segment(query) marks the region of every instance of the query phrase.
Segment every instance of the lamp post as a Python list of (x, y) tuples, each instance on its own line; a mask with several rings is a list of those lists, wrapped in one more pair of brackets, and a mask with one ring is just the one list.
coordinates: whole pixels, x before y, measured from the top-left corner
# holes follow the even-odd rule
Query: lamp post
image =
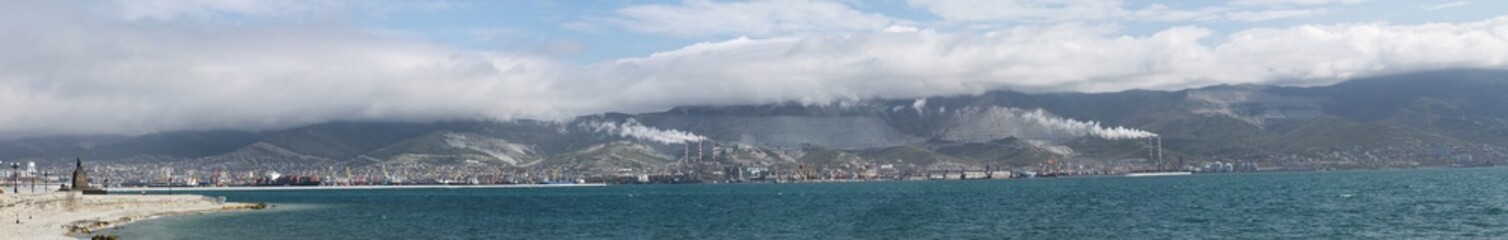
[(19, 193), (19, 176), (17, 173), (18, 167), (19, 169), (20, 164), (18, 163), (13, 162), (11, 165), (13, 169), (12, 173), (13, 177), (12, 181), (13, 187), (13, 192)]
[[(18, 177), (20, 176), (16, 172), (19, 167), (18, 163), (13, 162), (11, 165), (13, 169), (12, 173), (13, 177), (12, 183), (13, 185), (13, 191), (15, 194), (19, 194)], [(16, 223), (19, 224), (21, 223), (20, 217), (20, 213), (18, 210), (16, 218)], [(1, 186), (0, 189), (4, 189)]]

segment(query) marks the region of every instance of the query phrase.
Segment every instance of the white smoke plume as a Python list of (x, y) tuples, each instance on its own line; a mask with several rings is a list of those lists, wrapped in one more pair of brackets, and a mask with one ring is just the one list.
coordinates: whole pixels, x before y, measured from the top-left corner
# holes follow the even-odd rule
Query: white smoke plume
[(987, 141), (1009, 137), (1014, 137), (1031, 140), (1062, 141), (1085, 136), (1092, 136), (1111, 140), (1149, 138), (1156, 137), (1157, 134), (1141, 130), (1117, 126), (1113, 127), (1106, 127), (1095, 121), (1082, 121), (1055, 116), (1041, 109), (1029, 110), (1006, 107), (963, 107), (955, 110), (952, 117), (956, 121), (948, 123), (949, 127), (940, 137), (944, 140), (974, 142)]
[(668, 144), (691, 142), (706, 140), (708, 138), (691, 133), (672, 129), (666, 130), (656, 128), (643, 125), (634, 119), (631, 118), (622, 123), (608, 122), (592, 122), (582, 124), (583, 126), (596, 132), (608, 133), (619, 136), (651, 141)]
[(927, 102), (927, 98), (918, 98), (913, 102), (912, 106), (916, 111), (919, 115), (924, 113)]
[(1044, 127), (1067, 132), (1077, 135), (1090, 135), (1101, 138), (1114, 140), (1129, 139), (1137, 139), (1157, 137), (1158, 135), (1153, 133), (1141, 130), (1118, 126), (1112, 127), (1102, 127), (1099, 122), (1093, 121), (1079, 121), (1071, 119), (1049, 116), (1045, 110), (1037, 109), (1023, 113), (1021, 117)]

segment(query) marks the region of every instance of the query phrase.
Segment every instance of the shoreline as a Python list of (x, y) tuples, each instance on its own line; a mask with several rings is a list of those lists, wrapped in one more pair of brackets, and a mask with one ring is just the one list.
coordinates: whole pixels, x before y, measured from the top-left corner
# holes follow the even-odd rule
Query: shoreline
[(266, 205), (246, 203), (225, 202), (221, 199), (195, 195), (83, 195), (76, 192), (50, 192), (42, 193), (0, 195), (0, 225), (10, 225), (0, 229), (0, 239), (74, 239), (90, 237), (95, 232), (139, 221), (171, 216), (222, 212), (261, 208)]
[(165, 217), (225, 212), (249, 210), (265, 208), (267, 205), (256, 203), (224, 203), (222, 207), (218, 209), (208, 209), (177, 211), (160, 212), (146, 215), (136, 216), (125, 216), (112, 221), (99, 221), (81, 220), (62, 226), (66, 229), (70, 229), (64, 236), (75, 238), (88, 238), (94, 235), (95, 232), (125, 226), (133, 223)]
[(369, 185), (347, 186), (244, 186), (222, 187), (175, 187), (171, 188), (161, 187), (144, 187), (110, 188), (105, 189), (108, 193), (129, 194), (135, 192), (166, 192), (170, 191), (177, 192), (220, 191), (264, 191), (287, 190), (352, 190), (375, 189), (445, 189), (468, 188), (546, 188), (569, 187), (594, 187), (609, 186), (609, 184), (599, 183), (588, 183), (574, 184), (526, 184), (472, 185)]

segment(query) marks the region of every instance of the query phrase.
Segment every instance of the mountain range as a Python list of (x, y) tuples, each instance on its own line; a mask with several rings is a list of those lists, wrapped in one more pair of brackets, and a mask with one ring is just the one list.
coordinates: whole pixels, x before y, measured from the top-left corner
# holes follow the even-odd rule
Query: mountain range
[(1085, 164), (1147, 163), (1150, 150), (1160, 145), (1165, 158), (1197, 163), (1217, 161), (1261, 163), (1265, 166), (1375, 167), (1452, 164), (1462, 159), (1487, 164), (1503, 160), (1508, 146), (1508, 70), (1457, 69), (1357, 78), (1330, 86), (1296, 87), (1252, 85), (1222, 85), (1174, 91), (1135, 90), (1106, 93), (1024, 93), (1000, 89), (975, 95), (898, 99), (873, 99), (814, 105), (791, 103), (733, 106), (686, 106), (647, 114), (604, 113), (560, 121), (511, 120), (507, 121), (383, 122), (331, 122), (272, 131), (207, 130), (166, 132), (137, 136), (61, 136), (0, 140), (0, 159), (60, 163), (78, 156), (115, 164), (177, 163), (237, 169), (278, 167), (408, 165), (553, 169), (597, 172), (666, 170), (686, 158), (749, 166), (808, 167), (908, 166), (914, 168), (997, 167), (1028, 168), (1059, 160)]

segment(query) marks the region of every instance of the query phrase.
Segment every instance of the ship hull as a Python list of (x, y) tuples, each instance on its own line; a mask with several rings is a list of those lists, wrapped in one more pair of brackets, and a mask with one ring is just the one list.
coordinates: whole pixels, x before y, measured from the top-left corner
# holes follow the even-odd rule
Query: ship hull
[(1144, 177), (1167, 176), (1176, 176), (1191, 175), (1193, 172), (1145, 172), (1141, 173), (1131, 173), (1123, 175), (1129, 177)]

